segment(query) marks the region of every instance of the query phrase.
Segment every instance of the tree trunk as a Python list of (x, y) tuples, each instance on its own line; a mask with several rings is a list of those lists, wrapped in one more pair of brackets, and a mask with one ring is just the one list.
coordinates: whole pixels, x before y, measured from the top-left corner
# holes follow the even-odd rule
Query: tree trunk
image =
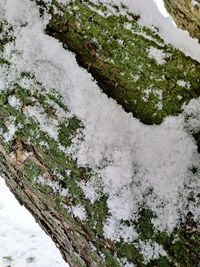
[[(166, 116), (173, 115), (177, 115), (182, 112), (182, 105), (187, 102), (192, 98), (199, 96), (200, 74), (199, 64), (170, 45), (165, 44), (163, 40), (159, 35), (159, 31), (154, 31), (146, 27), (142, 27), (138, 21), (140, 17), (136, 14), (130, 14), (127, 9), (123, 7), (126, 16), (118, 15), (121, 9), (116, 6), (113, 7), (114, 11), (110, 13), (105, 6), (96, 5), (88, 1), (75, 0), (64, 6), (54, 2), (52, 10), (55, 10), (55, 5), (60, 12), (55, 12), (51, 11), (52, 15), (51, 21), (47, 27), (47, 33), (57, 38), (69, 49), (75, 53), (79, 64), (87, 69), (91, 73), (105, 93), (109, 96), (113, 97), (127, 111), (133, 113), (134, 117), (138, 118), (146, 124), (161, 123)], [(190, 85), (189, 91), (187, 86), (183, 86), (179, 81), (184, 81)], [(101, 9), (101, 13), (97, 11)]]
[(179, 27), (182, 29), (187, 30), (193, 38), (197, 38), (200, 43), (200, 4), (199, 0), (194, 1), (190, 0), (175, 0), (177, 1), (171, 0), (164, 0), (164, 2), (165, 6), (169, 13), (173, 18), (177, 25)]
[[(61, 147), (67, 148), (70, 144), (70, 140), (75, 134), (80, 122), (75, 118), (67, 119), (59, 125), (59, 139), (57, 142), (41, 129), (40, 123), (36, 119), (29, 116), (26, 110), (30, 108), (42, 108), (44, 114), (51, 119), (58, 119), (56, 113), (57, 108), (66, 109), (62, 102), (61, 98), (54, 92), (45, 92), (41, 94), (37, 92), (31, 95), (28, 89), (21, 88), (17, 87), (10, 93), (0, 92), (1, 103), (0, 107), (1, 121), (1, 128), (5, 134), (0, 134), (0, 168), (3, 175), (8, 186), (19, 201), (32, 213), (36, 220), (49, 236), (50, 235), (62, 254), (64, 259), (73, 267), (92, 266), (110, 266), (114, 267), (121, 266), (117, 259), (121, 259), (125, 258), (136, 266), (177, 266), (175, 265), (191, 267), (197, 266), (199, 249), (199, 233), (192, 221), (188, 220), (188, 224), (175, 229), (171, 235), (164, 232), (155, 234), (151, 222), (151, 213), (144, 210), (141, 213), (140, 224), (140, 230), (141, 236), (147, 237), (163, 245), (164, 249), (168, 252), (170, 259), (164, 256), (152, 261), (146, 265), (143, 264), (143, 258), (138, 249), (132, 244), (121, 241), (115, 242), (105, 239), (103, 235), (103, 224), (108, 214), (108, 210), (106, 204), (106, 195), (93, 203), (85, 199), (83, 192), (78, 184), (81, 180), (88, 181), (91, 175), (89, 170), (78, 167), (76, 162), (64, 153)], [(15, 125), (22, 124), (21, 128), (17, 130), (12, 138), (9, 142), (5, 142), (5, 137), (9, 131), (9, 116), (15, 117)], [(70, 209), (79, 205), (85, 208), (88, 217), (87, 221), (83, 221), (79, 218), (73, 217)], [(14, 96), (22, 102), (21, 110), (17, 110), (8, 104), (8, 98)], [(176, 236), (177, 241), (174, 241)]]
[[(198, 265), (199, 241), (199, 233), (196, 226), (190, 217), (181, 225), (170, 234), (163, 232), (155, 232), (151, 223), (152, 215), (151, 211), (141, 209), (138, 227), (141, 240), (150, 240), (159, 244), (167, 251), (168, 256), (163, 255), (145, 264), (143, 257), (138, 247), (133, 243), (106, 239), (103, 233), (103, 226), (109, 214), (106, 194), (92, 203), (86, 198), (80, 185), (81, 181), (87, 181), (94, 175), (91, 169), (79, 167), (77, 161), (71, 158), (66, 151), (71, 145), (72, 140), (82, 128), (83, 124), (77, 117), (70, 115), (69, 109), (62, 98), (57, 92), (43, 88), (32, 90), (25, 86), (23, 88), (16, 82), (11, 89), (0, 91), (0, 168), (8, 186), (16, 197), (33, 215), (39, 224), (54, 241), (65, 259), (73, 267), (110, 267), (131, 266), (163, 266), (178, 266), (193, 267)], [(199, 64), (182, 53), (169, 45), (165, 45), (159, 36), (147, 29), (138, 27), (137, 16), (132, 15), (132, 23), (125, 17), (112, 17), (105, 18), (91, 11), (88, 2), (76, 1), (68, 5), (64, 12), (64, 16), (55, 15), (48, 27), (47, 31), (56, 36), (67, 44), (69, 48), (77, 53), (78, 60), (93, 73), (105, 91), (110, 90), (108, 94), (112, 96), (127, 109), (146, 123), (159, 122), (169, 114), (174, 115), (180, 113), (182, 104), (199, 95), (199, 81), (200, 77)], [(149, 99), (143, 101), (144, 92), (150, 85), (163, 91), (164, 96), (163, 109), (155, 114), (155, 107), (161, 100), (158, 95), (151, 94)], [(146, 51), (152, 47), (170, 55), (163, 64), (159, 64), (155, 59), (149, 58)], [(53, 138), (52, 133), (42, 128), (41, 117), (48, 126), (57, 121), (56, 128), (58, 132), (58, 138)], [(25, 77), (34, 83), (37, 88), (41, 86), (35, 79), (31, 73), (22, 73), (21, 78)], [(191, 88), (186, 90), (178, 84), (179, 79), (191, 83)], [(103, 44), (105, 36), (100, 34), (107, 30), (112, 42), (106, 47), (107, 40)], [(122, 23), (131, 23), (134, 32), (127, 29), (120, 30)], [(73, 15), (74, 3), (78, 4), (79, 12), (78, 19)], [(125, 54), (131, 58), (128, 68), (123, 70), (127, 63), (124, 59)], [(11, 39), (7, 37), (1, 40), (1, 49)], [(87, 37), (86, 27), (91, 27), (94, 35)], [(0, 61), (1, 67), (10, 64), (3, 57)], [(116, 36), (111, 38), (117, 20), (119, 24), (116, 30)], [(38, 111), (38, 116), (31, 115), (31, 110)], [(21, 104), (14, 106), (12, 99)], [(129, 90), (136, 85), (136, 92)], [(62, 29), (61, 35), (58, 35), (58, 29)], [(87, 221), (83, 216), (87, 212)], [(139, 73), (139, 65), (143, 67)], [(158, 80), (164, 74), (165, 78)], [(79, 215), (74, 211), (79, 209)], [(135, 77), (142, 74), (142, 78)], [(131, 43), (136, 44), (134, 49)], [(91, 24), (89, 19), (92, 15)], [(92, 7), (98, 9), (97, 5)], [(125, 47), (121, 48), (125, 42)]]

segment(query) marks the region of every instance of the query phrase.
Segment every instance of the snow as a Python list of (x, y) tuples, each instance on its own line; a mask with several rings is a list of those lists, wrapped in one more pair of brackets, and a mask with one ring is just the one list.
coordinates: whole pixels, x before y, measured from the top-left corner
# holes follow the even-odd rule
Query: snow
[(198, 99), (192, 99), (189, 104), (184, 108), (185, 115), (187, 118), (187, 123), (189, 127), (192, 132), (197, 133), (200, 131), (200, 104)]
[[(3, 54), (11, 64), (5, 77), (5, 68), (0, 68), (1, 83), (6, 86), (19, 79), (22, 72), (31, 72), (43, 87), (56, 89), (64, 98), (72, 113), (76, 115), (83, 122), (84, 128), (81, 133), (73, 139), (73, 145), (69, 148), (68, 152), (73, 158), (77, 159), (80, 166), (90, 166), (97, 175), (85, 184), (81, 183), (81, 187), (84, 188), (85, 196), (93, 202), (103, 194), (108, 197), (107, 204), (110, 214), (104, 226), (104, 236), (112, 240), (118, 240), (122, 238), (127, 242), (132, 242), (138, 238), (137, 232), (133, 225), (127, 226), (122, 222), (127, 220), (134, 221), (138, 219), (139, 208), (143, 206), (152, 210), (157, 217), (152, 221), (156, 229), (170, 232), (178, 225), (180, 221), (188, 211), (195, 212), (195, 220), (199, 220), (200, 212), (197, 208), (196, 202), (188, 205), (187, 198), (191, 192), (198, 193), (198, 183), (197, 175), (200, 169), (200, 162), (197, 147), (191, 134), (192, 128), (199, 129), (200, 113), (198, 106), (199, 100), (194, 101), (186, 108), (184, 113), (177, 117), (169, 117), (159, 126), (148, 126), (144, 125), (123, 110), (116, 102), (104, 95), (91, 76), (87, 71), (79, 67), (73, 54), (63, 49), (60, 43), (44, 33), (45, 25), (49, 19), (47, 15), (44, 20), (40, 19), (38, 10), (33, 2), (26, 0), (3, 0), (0, 4), (0, 10), (4, 10), (7, 21), (13, 25), (15, 42), (7, 45)], [(129, 8), (141, 15), (141, 23), (150, 27), (157, 26), (165, 41), (169, 42), (194, 58), (200, 60), (200, 48), (196, 40), (191, 39), (188, 34), (173, 27), (170, 20), (162, 17), (151, 0), (138, 2), (131, 0), (119, 1), (126, 4)], [(28, 108), (28, 112), (38, 119), (42, 128), (52, 137), (57, 138), (56, 121), (47, 121), (42, 115), (42, 110)], [(81, 219), (85, 219), (87, 215), (82, 207), (74, 207), (72, 211), (74, 215)], [(153, 54), (157, 60), (163, 60), (162, 55)], [(7, 139), (11, 139), (15, 129), (11, 127), (11, 131)], [(155, 243), (149, 251), (158, 251)], [(198, 170), (197, 174), (190, 172), (193, 167)], [(143, 248), (143, 253), (148, 256), (147, 249)], [(192, 115), (191, 119), (186, 119), (188, 114)], [(163, 97), (157, 92), (158, 99)], [(159, 252), (153, 252), (152, 257)]]
[(106, 238), (111, 240), (120, 242), (120, 241), (122, 238), (125, 242), (130, 243), (134, 241), (138, 236), (133, 226), (128, 226), (124, 224), (120, 223), (120, 221), (116, 220), (117, 219), (110, 217), (106, 222), (104, 226), (104, 234)]
[(71, 208), (71, 212), (73, 213), (73, 216), (78, 218), (83, 221), (84, 219), (85, 221), (87, 216), (86, 213), (85, 208), (79, 204), (80, 205), (74, 206)]
[(8, 132), (4, 133), (3, 137), (4, 137), (5, 142), (7, 142), (11, 140), (12, 140), (13, 137), (17, 129), (16, 125), (15, 124), (15, 118), (11, 116), (10, 115), (9, 120), (7, 123), (7, 125), (6, 125), (9, 130)]
[(154, 0), (154, 1), (156, 4), (159, 10), (163, 16), (168, 17), (169, 15), (166, 10), (164, 5), (163, 0)]
[(24, 111), (25, 115), (26, 115), (30, 117), (36, 118), (37, 120), (40, 124), (40, 126), (44, 131), (45, 132), (49, 134), (49, 136), (56, 140), (58, 139), (58, 133), (57, 129), (58, 121), (55, 119), (51, 119), (44, 115), (45, 113), (43, 108), (42, 107), (32, 106), (27, 106), (25, 112)]
[(83, 191), (86, 198), (88, 199), (93, 203), (96, 201), (94, 200), (98, 200), (100, 196), (101, 186), (101, 182), (98, 180), (100, 180), (98, 176), (92, 176), (90, 180), (87, 183), (83, 181), (80, 182), (79, 185)]
[(13, 95), (8, 97), (8, 102), (10, 105), (11, 106), (18, 109), (22, 106), (21, 105), (20, 100), (16, 98), (17, 97)]
[(158, 244), (150, 240), (151, 241), (140, 241), (139, 245), (139, 249), (140, 249), (144, 257), (144, 263), (146, 264), (152, 260), (159, 258), (161, 256), (167, 256), (167, 254), (161, 245)]
[(33, 218), (30, 214), (24, 207), (20, 206), (13, 196), (9, 191), (4, 182), (2, 178), (0, 180), (0, 267), (7, 267), (9, 264), (13, 267), (65, 267), (69, 266), (65, 263), (57, 249), (50, 238), (42, 231), (38, 224), (36, 224)]
[(48, 179), (49, 174), (48, 173), (44, 173), (46, 174), (43, 174), (43, 176), (38, 176), (36, 182), (43, 185), (47, 185), (52, 188), (54, 192), (59, 194), (60, 195), (64, 197), (66, 197), (68, 194), (69, 193), (67, 189), (63, 188), (61, 188), (61, 187), (57, 181), (53, 181), (49, 179)]
[(120, 261), (123, 265), (125, 267), (134, 267), (136, 266), (132, 263), (129, 263), (127, 259), (125, 258), (121, 258)]
[(199, 0), (192, 0), (192, 5), (195, 7), (199, 8), (200, 6)]
[(179, 86), (187, 88), (190, 88), (191, 86), (190, 82), (187, 82), (182, 80), (178, 80), (177, 83)]
[(151, 47), (148, 52), (149, 53), (149, 57), (153, 59), (159, 64), (164, 64), (166, 63), (165, 58), (166, 58), (166, 54), (159, 49), (155, 48), (156, 47)]

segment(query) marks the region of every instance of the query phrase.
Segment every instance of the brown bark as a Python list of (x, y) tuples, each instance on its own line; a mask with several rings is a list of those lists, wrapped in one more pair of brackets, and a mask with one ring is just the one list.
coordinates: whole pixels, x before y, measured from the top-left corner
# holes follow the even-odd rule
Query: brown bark
[(196, 2), (196, 4), (190, 0), (164, 0), (165, 6), (169, 13), (173, 18), (179, 28), (183, 29), (188, 31), (192, 37), (196, 38), (200, 41), (200, 1), (198, 0)]

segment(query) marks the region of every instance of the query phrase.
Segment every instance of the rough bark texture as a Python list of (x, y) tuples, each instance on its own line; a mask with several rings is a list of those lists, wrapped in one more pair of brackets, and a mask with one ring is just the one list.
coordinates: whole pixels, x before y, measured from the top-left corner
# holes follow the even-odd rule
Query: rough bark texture
[[(1, 172), (4, 176), (7, 184), (19, 201), (30, 211), (47, 234), (50, 235), (60, 250), (65, 260), (73, 267), (92, 266), (105, 266), (116, 267), (121, 265), (117, 260), (125, 258), (136, 266), (178, 266), (192, 267), (197, 266), (199, 258), (200, 235), (195, 225), (189, 218), (187, 224), (183, 224), (170, 235), (164, 232), (155, 232), (151, 223), (152, 215), (150, 211), (142, 210), (138, 226), (141, 240), (152, 240), (162, 244), (164, 248), (168, 253), (170, 258), (162, 257), (145, 265), (143, 262), (143, 257), (134, 244), (123, 242), (115, 242), (105, 239), (103, 235), (103, 225), (108, 214), (108, 210), (106, 204), (106, 196), (92, 203), (86, 199), (78, 183), (83, 180), (87, 181), (92, 174), (91, 170), (78, 167), (76, 161), (73, 160), (63, 152), (63, 147), (66, 148), (70, 145), (70, 140), (76, 133), (76, 129), (80, 126), (79, 122), (75, 117), (67, 119), (58, 126), (59, 130), (59, 140), (56, 141), (49, 136), (48, 133), (43, 131), (37, 118), (30, 117), (25, 111), (30, 108), (42, 108), (42, 114), (47, 116), (48, 120), (56, 119), (60, 120), (56, 114), (56, 109), (61, 108), (66, 109), (58, 95), (54, 92), (45, 92), (41, 93), (37, 92), (30, 94), (30, 91), (16, 86), (11, 92), (4, 93), (0, 93), (1, 104), (0, 107), (1, 121), (0, 126), (3, 131), (0, 136), (0, 166)], [(79, 205), (85, 207), (87, 214), (87, 220), (82, 221), (72, 216), (70, 208)], [(15, 125), (22, 125), (15, 133), (11, 140), (5, 141), (9, 128), (11, 116)], [(23, 104), (20, 109), (13, 108), (7, 101), (10, 95), (17, 97)], [(67, 188), (68, 193), (64, 193)]]
[[(121, 262), (125, 259), (136, 266), (156, 266), (165, 267), (170, 266), (193, 267), (198, 265), (199, 259), (200, 236), (196, 226), (189, 215), (187, 222), (182, 224), (169, 235), (165, 232), (155, 232), (151, 222), (152, 216), (151, 211), (142, 209), (137, 226), (141, 240), (152, 240), (163, 246), (170, 257), (161, 256), (157, 259), (144, 264), (142, 255), (133, 243), (127, 243), (123, 241), (118, 242), (106, 240), (103, 234), (103, 226), (109, 212), (106, 203), (106, 195), (92, 203), (86, 199), (78, 182), (83, 181), (88, 181), (93, 174), (91, 169), (79, 167), (75, 161), (65, 151), (71, 144), (71, 140), (83, 126), (80, 120), (73, 116), (69, 116), (69, 112), (61, 97), (53, 90), (49, 91), (44, 88), (40, 91), (40, 86), (30, 73), (22, 73), (22, 79), (25, 77), (35, 82), (35, 90), (20, 87), (16, 82), (10, 90), (0, 90), (0, 168), (7, 184), (19, 201), (25, 205), (48, 235), (50, 235), (60, 250), (65, 260), (73, 267), (118, 267), (123, 266)], [(165, 91), (171, 83), (171, 90), (165, 94), (171, 96), (168, 100), (169, 110), (165, 108), (164, 115), (160, 116), (158, 111), (155, 121), (159, 121), (168, 114), (177, 114), (181, 109), (174, 99), (179, 94), (183, 94), (185, 102), (199, 94), (199, 68), (198, 64), (170, 46), (165, 46), (160, 38), (146, 29), (146, 34), (152, 35), (153, 40), (146, 39), (141, 33), (133, 34), (127, 30), (118, 33), (120, 27), (116, 29), (117, 38), (127, 37), (127, 48), (131, 38), (147, 49), (152, 46), (167, 52), (170, 56), (165, 66), (166, 75), (167, 79), (162, 80), (159, 89)], [(86, 3), (82, 6), (81, 2), (75, 2), (80, 10), (81, 27), (73, 13), (73, 4), (68, 6), (70, 11), (65, 17), (56, 16), (55, 23), (56, 27), (61, 24), (63, 18), (67, 25), (69, 17), (72, 40), (78, 40), (84, 53), (91, 55), (91, 60), (86, 66), (92, 68), (93, 62), (101, 62), (91, 49), (91, 40), (100, 35), (100, 30), (93, 29), (94, 34), (89, 40), (85, 37), (79, 38), (84, 30), (81, 15), (88, 12)], [(145, 58), (141, 66), (141, 71), (145, 77), (139, 81), (138, 93), (142, 102), (139, 89), (148, 88), (147, 82), (153, 73), (149, 74), (149, 63), (151, 69), (154, 68), (156, 77), (152, 78), (152, 88), (156, 80), (159, 86), (159, 79), (163, 73), (163, 68), (145, 54), (141, 54), (134, 64), (133, 69), (138, 66), (138, 60)], [(52, 138), (49, 133), (44, 130), (40, 122), (40, 116), (48, 123), (53, 125), (55, 120), (59, 123), (55, 126), (58, 133), (58, 139)], [(71, 208), (80, 205), (86, 209), (87, 219), (82, 221), (71, 213)], [(133, 107), (138, 108), (137, 115), (144, 121), (149, 123), (153, 121), (152, 116), (154, 108), (149, 112), (143, 114), (139, 109), (141, 103), (138, 99), (139, 104)], [(185, 92), (183, 87), (174, 86), (178, 79), (183, 79), (191, 83), (192, 87)], [(94, 28), (99, 23), (104, 26), (104, 17), (95, 15), (94, 19), (99, 21), (91, 24)], [(13, 107), (8, 99), (13, 96), (19, 100), (21, 104), (17, 107)], [(39, 117), (34, 117), (29, 114), (28, 109), (35, 109), (40, 110)], [(145, 105), (149, 106), (155, 97), (155, 104), (159, 102), (157, 97), (152, 94)], [(106, 19), (111, 30), (114, 22), (116, 25), (116, 17), (113, 23), (113, 16)], [(118, 71), (105, 78), (109, 81), (113, 75), (116, 84)], [(177, 63), (187, 73), (186, 77), (182, 77), (182, 72), (177, 67)], [(10, 125), (17, 127), (15, 133), (10, 135)], [(0, 44), (0, 49), (9, 40), (5, 37)], [(105, 73), (116, 67), (109, 63)], [(138, 19), (134, 18), (133, 23), (136, 31), (141, 31), (135, 23)], [(117, 45), (117, 49), (121, 47), (116, 44), (118, 42), (112, 39), (112, 48)], [(120, 57), (121, 50), (115, 50), (116, 57)], [(93, 68), (102, 75), (102, 68), (96, 70), (96, 64)], [(0, 65), (9, 63), (1, 58)], [(124, 80), (122, 78), (121, 85), (116, 87), (120, 91)], [(127, 64), (120, 61), (116, 64), (120, 69), (120, 64)], [(106, 57), (112, 59), (115, 55), (114, 53)], [(125, 68), (125, 76), (130, 75)], [(104, 60), (102, 64), (104, 69), (106, 65)], [(117, 19), (124, 21), (124, 16)], [(137, 69), (134, 75), (139, 74)], [(121, 100), (126, 96), (122, 94)]]
[[(14, 139), (10, 142), (5, 143), (3, 136), (0, 137), (1, 146), (0, 147), (0, 164), (1, 172), (4, 176), (7, 184), (17, 198), (33, 215), (48, 235), (50, 235), (59, 248), (65, 260), (72, 266), (106, 266), (96, 251), (92, 251), (92, 242), (98, 242), (100, 247), (105, 246), (105, 251), (107, 251), (106, 244), (99, 238), (95, 238), (87, 226), (82, 225), (78, 220), (73, 219), (64, 207), (64, 205), (74, 205), (79, 203), (79, 198), (82, 198), (82, 193), (76, 184), (77, 180), (82, 179), (86, 176), (86, 171), (77, 167), (76, 162), (68, 158), (58, 147), (59, 143), (55, 141), (45, 133), (41, 131), (40, 126), (37, 121), (25, 115), (25, 109), (35, 105), (35, 101), (39, 101), (38, 107), (43, 107), (43, 104), (50, 99), (56, 97), (53, 92), (50, 96), (37, 94), (31, 97), (26, 90), (19, 88), (15, 88), (11, 94), (25, 101), (22, 110), (14, 110), (7, 102), (8, 94), (1, 94), (1, 101), (0, 112), (2, 117), (1, 124), (1, 128), (5, 135), (6, 129), (6, 121), (8, 122), (10, 116), (15, 116), (17, 125), (22, 122), (23, 126), (16, 133)], [(78, 124), (74, 118), (70, 121), (66, 121), (59, 126), (71, 135), (75, 131)], [(46, 111), (44, 111), (47, 116), (56, 116), (52, 110), (55, 110), (56, 102), (52, 101), (52, 106), (46, 106)], [(70, 189), (70, 193), (69, 198), (61, 195), (66, 188)], [(70, 169), (72, 172), (68, 179), (64, 171)], [(70, 142), (70, 138), (67, 138), (60, 143)], [(39, 179), (45, 175), (46, 183)], [(59, 188), (57, 192), (53, 190), (54, 186)], [(62, 135), (62, 129), (60, 129), (60, 135)], [(111, 250), (108, 249), (108, 255)], [(52, 111), (52, 114), (47, 113)], [(57, 174), (55, 169), (58, 169)]]
[(165, 6), (171, 16), (172, 16), (178, 27), (188, 31), (192, 37), (196, 38), (200, 41), (200, 2), (199, 0), (195, 1), (189, 0), (164, 0)]
[[(200, 92), (200, 69), (199, 64), (170, 45), (166, 45), (157, 32), (141, 26), (138, 22), (139, 17), (135, 14), (130, 14), (125, 7), (120, 7), (114, 6), (113, 11), (109, 11), (105, 6), (99, 5), (95, 5), (89, 1), (74, 0), (65, 6), (57, 4), (54, 0), (52, 11), (52, 19), (47, 28), (47, 33), (59, 39), (65, 46), (76, 54), (79, 64), (88, 69), (96, 79), (103, 90), (106, 94), (114, 98), (127, 111), (132, 113), (143, 122), (149, 124), (162, 122), (165, 117), (169, 115), (176, 115), (181, 112), (183, 103), (188, 101), (192, 98), (199, 96)], [(152, 49), (156, 54), (160, 53), (163, 58), (159, 63), (151, 54)], [(126, 16), (119, 13), (122, 8)], [(180, 81), (184, 81), (186, 86), (181, 85)], [(55, 6), (59, 12), (54, 12)]]

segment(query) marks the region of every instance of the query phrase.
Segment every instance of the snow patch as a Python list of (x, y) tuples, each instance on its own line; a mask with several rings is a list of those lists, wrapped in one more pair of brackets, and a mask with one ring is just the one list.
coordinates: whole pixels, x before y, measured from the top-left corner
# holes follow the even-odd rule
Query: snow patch
[(188, 90), (191, 86), (190, 82), (187, 82), (182, 80), (178, 80), (177, 82), (177, 86), (178, 85), (182, 87), (188, 88)]
[(151, 241), (140, 241), (138, 247), (142, 253), (144, 258), (144, 264), (146, 264), (152, 260), (154, 260), (160, 257), (161, 256), (166, 256), (167, 258), (167, 254), (163, 247), (157, 243), (150, 240)]
[(17, 109), (19, 109), (21, 107), (21, 103), (19, 99), (17, 98), (15, 98), (17, 97), (13, 95), (8, 97), (8, 101), (9, 105)]
[(86, 220), (87, 216), (87, 215), (86, 211), (84, 207), (80, 205), (76, 205), (76, 206), (71, 207), (71, 211), (75, 217), (76, 217), (83, 221), (84, 220)]
[(124, 224), (114, 218), (109, 218), (106, 222), (104, 226), (104, 234), (105, 238), (115, 241), (120, 241), (122, 238), (125, 242), (130, 243), (134, 241), (134, 240), (138, 238), (138, 236), (133, 226), (129, 226), (124, 223)]
[(166, 58), (166, 54), (161, 50), (154, 47), (150, 47), (152, 48), (148, 49), (148, 56), (153, 59), (158, 63), (156, 64), (160, 64), (161, 65), (166, 63), (165, 58)]
[(58, 130), (57, 128), (58, 124), (58, 120), (49, 118), (46, 114), (43, 108), (38, 106), (27, 106), (25, 110), (24, 109), (24, 114), (35, 119), (39, 122), (40, 126), (44, 132), (48, 133), (48, 135), (52, 138), (56, 140), (58, 139)]

